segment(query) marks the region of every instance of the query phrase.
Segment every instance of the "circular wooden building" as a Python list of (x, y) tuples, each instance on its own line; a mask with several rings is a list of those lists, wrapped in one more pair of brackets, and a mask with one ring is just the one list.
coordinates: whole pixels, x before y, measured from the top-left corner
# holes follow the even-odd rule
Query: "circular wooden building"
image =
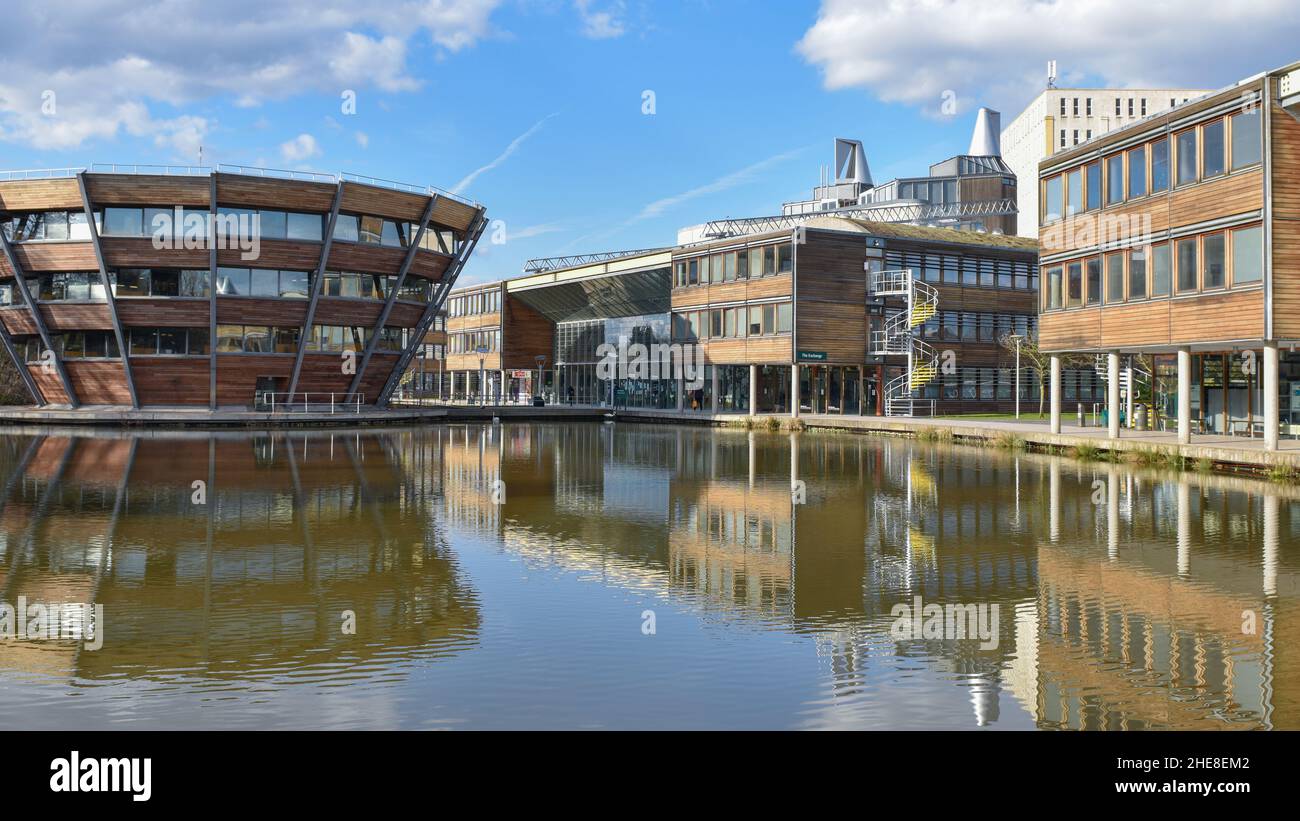
[(482, 207), (445, 192), (362, 177), (225, 167), (212, 168), (98, 167), (0, 174), (0, 340), (39, 406), (71, 408), (107, 406), (125, 409), (250, 409), (276, 405), (385, 407), (487, 222)]

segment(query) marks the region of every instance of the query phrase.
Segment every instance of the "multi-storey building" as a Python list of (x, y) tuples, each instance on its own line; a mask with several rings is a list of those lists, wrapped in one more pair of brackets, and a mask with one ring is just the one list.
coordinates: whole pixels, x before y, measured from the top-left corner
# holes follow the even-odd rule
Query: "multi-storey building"
[(458, 401), (495, 403), (531, 400), (536, 388), (537, 356), (549, 355), (553, 337), (553, 325), (533, 308), (509, 295), (505, 283), (500, 281), (453, 291), (447, 302), (446, 333), (443, 381), (437, 395)]
[[(1300, 358), (1293, 352), (1300, 336), (1300, 63), (1255, 76), (1055, 154), (1040, 165), (1041, 346), (1057, 354), (1079, 351), (1106, 355), (1110, 436), (1120, 435), (1120, 357), (1147, 356), (1154, 379), (1154, 423), (1176, 425), (1180, 442), (1189, 442), (1193, 432), (1259, 434), (1275, 449), (1280, 434), (1300, 430)], [(1052, 379), (1053, 428), (1058, 429), (1063, 380)]]
[(1035, 237), (1038, 227), (1039, 195), (1036, 179), (1039, 163), (1054, 154), (1160, 113), (1210, 92), (1198, 89), (1117, 89), (1048, 87), (1001, 131), (1002, 157), (1020, 182), (1016, 194), (1019, 215), (1018, 230), (1022, 236)]
[(11, 174), (0, 176), (0, 341), (15, 360), (30, 392), (41, 405), (203, 408), (244, 408), (276, 403), (385, 405), (485, 225), (483, 208), (446, 193), (342, 175), (297, 174), (291, 179), (243, 168), (160, 173), (158, 169)]

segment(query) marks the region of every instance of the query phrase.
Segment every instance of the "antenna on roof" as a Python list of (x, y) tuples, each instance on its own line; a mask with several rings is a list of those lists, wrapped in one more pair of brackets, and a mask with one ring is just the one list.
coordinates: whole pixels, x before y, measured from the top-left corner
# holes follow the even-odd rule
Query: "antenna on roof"
[(1054, 89), (1057, 76), (1057, 60), (1049, 60), (1047, 64), (1047, 89)]

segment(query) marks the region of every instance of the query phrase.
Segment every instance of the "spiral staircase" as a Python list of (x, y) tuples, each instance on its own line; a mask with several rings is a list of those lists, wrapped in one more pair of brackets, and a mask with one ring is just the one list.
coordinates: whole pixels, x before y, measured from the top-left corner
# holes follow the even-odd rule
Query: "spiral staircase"
[(939, 367), (938, 353), (916, 333), (916, 329), (937, 314), (938, 294), (935, 288), (916, 279), (912, 269), (869, 272), (868, 290), (876, 298), (904, 298), (906, 309), (887, 315), (883, 329), (871, 332), (870, 353), (874, 356), (907, 356), (907, 367), (902, 375), (885, 384), (884, 407), (886, 416), (914, 416), (926, 412), (933, 416), (935, 400), (917, 398), (915, 393), (937, 378)]

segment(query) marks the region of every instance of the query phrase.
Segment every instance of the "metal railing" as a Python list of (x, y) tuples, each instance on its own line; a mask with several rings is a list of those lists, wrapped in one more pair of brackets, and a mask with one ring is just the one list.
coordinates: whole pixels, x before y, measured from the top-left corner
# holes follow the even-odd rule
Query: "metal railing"
[(219, 164), (216, 168), (217, 172), (251, 176), (256, 176), (279, 179), (317, 182), (333, 184), (339, 182), (339, 175), (321, 172), (269, 168), (243, 165)]
[(8, 181), (61, 178), (74, 178), (85, 168), (72, 168), (28, 169), (0, 171), (0, 181)]
[(913, 223), (944, 220), (957, 220), (975, 217), (1018, 214), (1017, 202), (1011, 198), (1003, 199), (937, 204), (918, 201), (872, 204), (795, 214), (715, 220), (707, 223), (703, 230), (703, 237), (714, 239), (772, 231), (792, 229), (818, 217), (834, 217), (891, 223)]
[(89, 170), (95, 173), (108, 173), (132, 175), (190, 176), (206, 176), (212, 173), (212, 166), (134, 164), (94, 163)]
[(450, 191), (433, 186), (412, 184), (348, 172), (339, 174), (339, 180), (380, 187), (426, 196), (437, 194), (440, 197), (449, 198), (470, 206), (479, 207), (479, 202)]
[(255, 396), (255, 409), (272, 413), (309, 413), (313, 412), (334, 414), (341, 412), (360, 413), (365, 405), (364, 395), (359, 393), (318, 393), (300, 392), (294, 393), (262, 391)]
[(527, 273), (538, 273), (582, 265), (613, 261), (625, 258), (654, 253), (665, 250), (661, 248), (605, 252), (533, 259), (526, 261), (522, 270)]

